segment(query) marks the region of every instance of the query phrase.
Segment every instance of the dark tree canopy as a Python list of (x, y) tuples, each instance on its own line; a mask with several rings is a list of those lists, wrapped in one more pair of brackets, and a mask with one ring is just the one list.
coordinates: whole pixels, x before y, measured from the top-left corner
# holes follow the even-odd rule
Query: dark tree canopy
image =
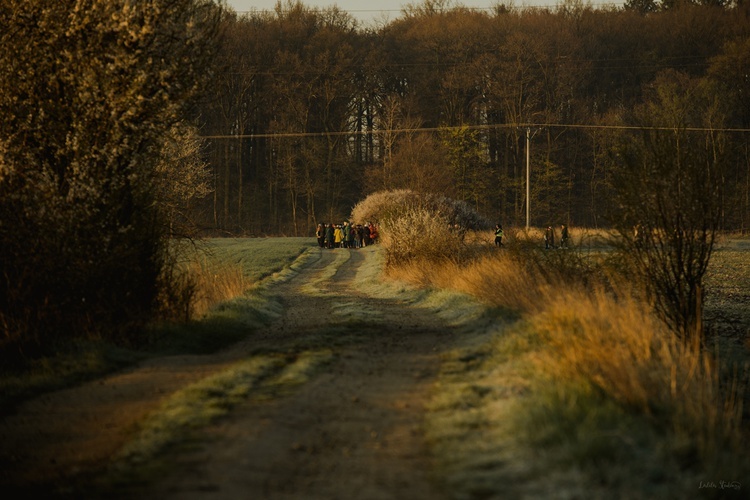
[[(716, 82), (718, 101), (731, 111), (721, 123), (713, 121), (707, 127), (744, 128), (750, 117), (742, 51), (750, 28), (744, 6), (694, 3), (630, 2), (622, 8), (599, 8), (568, 1), (555, 8), (500, 8), (490, 11), (467, 9), (454, 2), (418, 2), (408, 5), (401, 16), (375, 26), (363, 26), (337, 8), (314, 10), (299, 2), (280, 2), (274, 12), (226, 17), (220, 56), (227, 69), (215, 78), (214, 97), (202, 107), (203, 135), (223, 137), (211, 140), (209, 163), (214, 174), (214, 198), (195, 206), (206, 229), (242, 234), (310, 234), (319, 220), (343, 218), (366, 194), (385, 189), (434, 190), (467, 202), (486, 215), (510, 225), (525, 223), (526, 130), (534, 128), (530, 152), (532, 225), (564, 223), (591, 226), (610, 226), (606, 215), (613, 189), (611, 174), (618, 163), (614, 145), (638, 123), (633, 111), (644, 102), (658, 75), (671, 69), (701, 81)], [(721, 228), (744, 230), (750, 221), (746, 133), (727, 133), (727, 172)]]

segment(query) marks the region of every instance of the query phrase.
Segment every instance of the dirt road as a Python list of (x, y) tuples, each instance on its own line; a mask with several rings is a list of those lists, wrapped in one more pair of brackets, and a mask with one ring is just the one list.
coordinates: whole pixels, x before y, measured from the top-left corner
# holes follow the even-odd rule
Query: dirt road
[(413, 294), (371, 286), (380, 268), (372, 262), (378, 257), (373, 249), (351, 250), (318, 251), (296, 275), (271, 289), (283, 301), (284, 314), (272, 325), (227, 350), (213, 356), (186, 356), (157, 359), (93, 383), (48, 395), (23, 405), (17, 414), (0, 422), (2, 483), (28, 491), (30, 485), (53, 484), (64, 493), (67, 479), (84, 479), (116, 453), (131, 436), (134, 424), (174, 391), (218, 371), (264, 347), (288, 351), (326, 347), (333, 350), (331, 361), (309, 382), (289, 393), (268, 398), (250, 398), (225, 416), (191, 437), (190, 446), (178, 446), (160, 457), (168, 466), (156, 482), (134, 485), (118, 492), (125, 497), (177, 498), (330, 499), (438, 499), (444, 496), (434, 470), (422, 427), (426, 401), (440, 366), (441, 354), (454, 347), (459, 336), (429, 309), (416, 304)]

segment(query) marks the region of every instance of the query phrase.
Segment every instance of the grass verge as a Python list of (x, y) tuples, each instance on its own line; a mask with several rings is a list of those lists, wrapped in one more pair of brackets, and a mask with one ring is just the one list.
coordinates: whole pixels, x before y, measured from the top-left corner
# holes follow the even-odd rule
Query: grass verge
[(0, 412), (7, 414), (20, 402), (45, 392), (66, 387), (89, 380), (132, 364), (150, 356), (187, 353), (196, 354), (214, 352), (243, 338), (278, 315), (280, 311), (280, 304), (264, 290), (266, 284), (286, 279), (295, 272), (295, 267), (303, 265), (315, 242), (308, 238), (234, 238), (205, 240), (199, 244), (198, 250), (185, 265), (208, 274), (197, 281), (211, 284), (212, 276), (223, 270), (232, 269), (241, 271), (241, 287), (235, 287), (232, 292), (214, 300), (201, 316), (194, 321), (165, 323), (153, 326), (144, 332), (142, 349), (127, 349), (96, 341), (68, 343), (49, 350), (56, 354), (28, 361), (19, 369), (0, 371)]
[[(506, 326), (498, 325), (492, 339), (456, 351), (447, 358), (426, 422), (427, 435), (439, 463), (440, 472), (455, 498), (604, 498), (709, 498), (719, 494), (742, 495), (735, 490), (750, 471), (750, 463), (742, 449), (749, 433), (743, 406), (747, 396), (747, 371), (711, 351), (679, 342), (655, 319), (649, 306), (635, 299), (625, 290), (597, 285), (597, 269), (579, 265), (598, 256), (582, 259), (577, 250), (540, 254), (526, 248), (523, 260), (513, 248), (500, 250), (468, 262), (417, 262), (389, 270), (391, 275), (425, 285), (461, 291), (501, 310)], [(729, 491), (717, 491), (704, 484), (730, 484)], [(749, 359), (747, 354), (736, 351), (732, 361)]]

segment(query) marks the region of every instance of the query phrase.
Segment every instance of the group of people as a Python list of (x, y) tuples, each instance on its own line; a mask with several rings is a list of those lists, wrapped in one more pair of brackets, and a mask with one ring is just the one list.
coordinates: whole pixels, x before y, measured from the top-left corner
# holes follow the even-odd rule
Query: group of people
[[(556, 239), (555, 231), (552, 226), (548, 226), (544, 234), (545, 249), (551, 249), (555, 248), (555, 237)], [(568, 248), (569, 240), (569, 234), (568, 227), (562, 223), (560, 231), (560, 244), (559, 248)], [(499, 247), (503, 246), (503, 241), (504, 232), (501, 224), (496, 224), (495, 229), (495, 238), (494, 242), (495, 246)]]
[(378, 239), (378, 232), (376, 226), (371, 223), (353, 225), (346, 221), (342, 224), (324, 223), (319, 223), (316, 230), (316, 235), (318, 243), (321, 248), (351, 248), (358, 249), (376, 243)]

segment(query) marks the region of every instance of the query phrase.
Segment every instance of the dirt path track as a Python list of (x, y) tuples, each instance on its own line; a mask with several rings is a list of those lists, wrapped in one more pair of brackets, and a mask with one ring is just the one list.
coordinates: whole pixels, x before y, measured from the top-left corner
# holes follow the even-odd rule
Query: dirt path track
[(322, 251), (294, 277), (272, 290), (282, 298), (285, 313), (273, 325), (218, 355), (173, 357), (154, 360), (111, 377), (29, 402), (0, 424), (0, 439), (4, 443), (0, 463), (7, 466), (0, 479), (22, 485), (63, 481), (99, 465), (122, 446), (134, 424), (171, 393), (251, 354), (259, 345), (292, 346), (302, 343), (320, 348), (333, 344), (334, 356), (323, 372), (291, 394), (265, 400), (248, 400), (215, 424), (201, 430), (193, 447), (178, 447), (166, 456), (170, 471), (153, 484), (137, 485), (124, 495), (158, 498), (379, 499), (440, 499), (443, 495), (431, 469), (431, 460), (423, 435), (424, 406), (440, 364), (441, 353), (453, 346), (457, 336), (429, 310), (413, 305), (406, 295), (385, 294), (367, 285), (374, 279), (372, 261), (377, 256), (371, 248), (358, 251), (340, 250)]

